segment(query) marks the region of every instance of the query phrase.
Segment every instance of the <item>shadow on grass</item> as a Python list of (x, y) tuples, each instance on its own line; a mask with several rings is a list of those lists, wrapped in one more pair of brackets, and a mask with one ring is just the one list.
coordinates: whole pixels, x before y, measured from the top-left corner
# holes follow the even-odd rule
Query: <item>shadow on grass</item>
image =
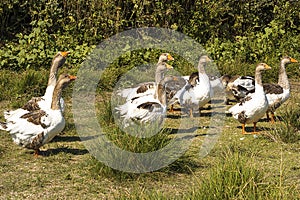
[(180, 119), (183, 117), (181, 115), (169, 114), (168, 112), (167, 117), (167, 118), (172, 119)]
[(46, 157), (56, 155), (63, 152), (63, 153), (75, 155), (84, 155), (89, 153), (88, 150), (84, 149), (75, 149), (63, 147), (62, 148), (50, 149), (49, 149), (45, 151), (40, 151), (41, 155)]
[[(194, 127), (187, 129), (182, 129), (170, 128), (166, 128), (166, 131), (167, 129), (170, 133), (171, 134), (180, 134), (189, 133), (193, 133), (199, 129), (206, 129), (211, 127), (207, 126), (200, 126), (198, 127)], [(203, 135), (207, 135), (205, 134), (197, 134), (201, 136)]]
[(57, 137), (53, 138), (52, 142), (74, 142), (81, 141), (80, 137), (78, 136), (58, 136), (60, 135), (56, 136)]
[[(224, 113), (212, 111), (210, 112), (201, 112), (201, 114), (198, 113), (200, 112), (193, 112), (193, 116), (194, 118), (205, 117), (212, 117), (214, 113), (214, 115), (223, 115)], [(186, 113), (188, 112), (182, 112), (182, 114), (176, 113), (173, 114), (169, 112), (167, 115), (167, 118), (172, 119), (189, 118), (190, 118), (189, 114)], [(227, 114), (226, 112), (226, 116), (232, 116), (231, 114)]]
[[(280, 116), (275, 116), (275, 122), (281, 122), (285, 120)], [(271, 120), (266, 118), (266, 117), (263, 118), (258, 121), (261, 122), (271, 122)]]
[[(268, 131), (272, 130), (272, 128), (266, 127), (261, 127), (257, 126), (256, 129), (256, 131), (260, 132), (261, 131)], [(253, 132), (253, 125), (251, 126), (247, 126), (246, 124), (245, 131), (248, 132)], [(242, 126), (237, 126), (237, 128), (239, 128), (242, 132)]]
[(120, 171), (109, 167), (94, 158), (92, 158), (89, 162), (90, 167), (89, 167), (91, 175), (96, 178), (98, 177), (102, 179), (104, 177), (103, 176), (120, 181), (124, 181), (126, 182), (130, 180), (131, 181), (142, 180), (142, 179), (149, 180), (149, 179), (156, 180), (161, 178), (162, 177), (168, 176), (176, 174), (192, 174), (196, 171), (202, 168), (203, 169), (210, 168), (210, 164), (206, 164), (196, 161), (188, 156), (184, 155), (169, 165), (159, 170), (151, 172), (143, 173), (133, 173)]
[(181, 174), (192, 174), (197, 170), (202, 169), (209, 168), (209, 166), (193, 160), (193, 159), (183, 156), (168, 166), (158, 171), (168, 174), (172, 174), (176, 173)]
[(85, 141), (89, 140), (94, 139), (103, 135), (105, 134), (98, 134), (100, 135), (88, 136), (84, 137), (74, 136), (57, 136), (51, 141), (54, 142), (76, 142)]

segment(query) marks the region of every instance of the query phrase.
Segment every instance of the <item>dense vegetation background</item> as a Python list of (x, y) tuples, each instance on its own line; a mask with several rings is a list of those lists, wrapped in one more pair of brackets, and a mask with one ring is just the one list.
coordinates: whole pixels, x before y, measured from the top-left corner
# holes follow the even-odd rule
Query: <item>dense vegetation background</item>
[[(162, 0), (157, 1), (145, 0), (140, 1), (132, 0), (49, 0), (3, 0), (0, 4), (0, 69), (18, 70), (48, 68), (53, 55), (60, 50), (68, 50), (72, 52), (67, 64), (78, 67), (88, 53), (98, 44), (105, 39), (121, 31), (139, 27), (163, 27), (179, 31), (191, 37), (202, 44), (214, 59), (222, 74), (227, 73), (231, 74), (238, 73), (252, 73), (256, 62), (266, 62), (271, 65), (277, 65), (282, 55), (288, 55), (299, 59), (300, 39), (300, 11), (300, 2), (289, 0), (189, 0), (180, 1)], [(114, 68), (125, 65), (129, 68), (134, 62), (128, 64), (128, 59), (120, 59)], [(142, 54), (137, 54), (135, 62), (144, 59)], [(115, 73), (123, 73), (119, 70), (111, 70)], [(291, 70), (294, 77), (300, 75)], [(271, 78), (277, 77), (277, 70)], [(109, 82), (112, 86), (114, 81)], [(111, 80), (119, 76), (114, 76)]]

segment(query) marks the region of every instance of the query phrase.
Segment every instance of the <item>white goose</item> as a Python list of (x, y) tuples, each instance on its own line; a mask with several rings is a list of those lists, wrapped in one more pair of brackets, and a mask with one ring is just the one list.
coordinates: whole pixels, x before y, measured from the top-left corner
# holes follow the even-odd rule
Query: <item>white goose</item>
[(136, 97), (129, 100), (124, 104), (120, 106), (116, 107), (116, 109), (120, 114), (121, 118), (123, 118), (122, 122), (125, 128), (129, 126), (130, 124), (134, 123), (145, 124), (151, 122), (158, 122), (156, 121), (162, 122), (162, 120), (165, 115), (167, 107), (165, 88), (165, 86), (168, 82), (176, 80), (176, 77), (172, 76), (168, 76), (161, 80), (154, 88), (156, 93), (147, 95)]
[(72, 81), (77, 77), (65, 74), (67, 75), (61, 75), (54, 89), (51, 103), (51, 107), (47, 109), (39, 109), (32, 111), (28, 111), (19, 117), (12, 120), (8, 120), (4, 123), (0, 123), (0, 130), (4, 130), (10, 132), (12, 138), (15, 143), (26, 148), (34, 149), (34, 154), (36, 157), (39, 153), (39, 148), (45, 144), (49, 142), (58, 134), (64, 129), (65, 125), (65, 120), (62, 113), (60, 105), (60, 101), (62, 90)]
[(212, 91), (209, 78), (206, 73), (205, 70), (205, 65), (209, 62), (211, 61), (208, 56), (204, 55), (205, 56), (201, 56), (198, 65), (198, 74), (192, 74), (189, 79), (189, 83), (179, 91), (176, 94), (171, 100), (169, 103), (171, 105), (177, 102), (183, 107), (188, 108), (190, 113), (190, 117), (193, 117), (193, 110), (198, 110), (210, 101), (212, 93)]
[[(57, 80), (57, 73), (59, 68), (65, 63), (67, 55), (70, 53), (68, 52), (58, 52), (54, 57), (52, 61), (47, 87), (44, 96), (40, 97), (34, 97), (30, 100), (21, 108), (14, 110), (5, 111), (4, 114), (5, 119), (7, 120), (15, 118), (19, 118), (22, 115), (28, 111), (32, 111), (42, 109), (46, 109), (51, 107), (52, 97), (53, 93)], [(61, 106), (63, 112), (64, 110), (64, 102), (62, 98), (60, 100), (61, 102)]]
[(164, 74), (167, 69), (173, 69), (173, 67), (172, 66), (167, 64), (168, 63), (165, 62), (170, 61), (175, 59), (168, 53), (164, 53), (162, 54), (161, 54), (158, 61), (156, 70), (155, 75), (155, 82), (148, 82), (139, 84), (137, 87), (124, 89), (122, 91), (118, 92), (118, 96), (119, 95), (126, 98), (126, 100), (131, 100), (129, 99), (135, 98), (146, 95), (151, 95), (155, 93), (155, 89), (154, 86), (158, 84), (164, 77)]
[[(200, 82), (199, 81), (199, 72), (195, 72), (188, 76), (181, 76), (176, 78), (179, 78), (175, 81), (169, 83), (166, 87), (167, 98), (168, 102), (171, 102), (167, 105), (170, 105), (170, 112), (173, 112), (174, 103), (179, 101), (177, 101), (172, 98), (178, 94), (176, 93), (180, 93), (183, 88), (187, 86), (187, 87), (192, 86), (194, 87), (196, 85), (196, 81)], [(224, 87), (221, 78), (218, 78), (220, 77), (208, 74), (207, 75), (209, 78), (210, 83), (211, 87), (211, 94), (214, 94), (215, 91), (223, 91), (224, 89)]]
[(255, 91), (252, 95), (245, 98), (244, 98), (242, 102), (235, 105), (229, 109), (229, 112), (232, 113), (233, 117), (239, 121), (242, 125), (242, 134), (246, 134), (245, 129), (245, 124), (252, 123), (254, 124), (254, 127), (253, 134), (256, 134), (256, 124), (259, 119), (263, 117), (268, 108), (268, 101), (262, 85), (261, 73), (262, 71), (271, 69), (271, 67), (264, 63), (261, 63), (257, 65), (255, 72)]
[[(285, 66), (291, 63), (295, 63), (299, 62), (296, 59), (286, 56), (281, 59), (279, 71), (278, 83), (276, 84), (264, 83), (263, 86), (265, 92), (269, 103), (269, 107), (266, 113), (267, 114), (267, 118), (270, 119), (269, 116), (269, 111), (271, 114), (271, 122), (273, 123), (275, 122), (275, 118), (274, 113), (277, 108), (287, 100), (290, 96), (290, 86), (286, 72)], [(228, 87), (230, 87), (232, 91), (234, 96), (239, 100), (248, 95), (251, 96), (254, 91), (255, 91), (254, 86), (254, 79), (251, 77), (247, 76), (243, 76), (238, 78)]]

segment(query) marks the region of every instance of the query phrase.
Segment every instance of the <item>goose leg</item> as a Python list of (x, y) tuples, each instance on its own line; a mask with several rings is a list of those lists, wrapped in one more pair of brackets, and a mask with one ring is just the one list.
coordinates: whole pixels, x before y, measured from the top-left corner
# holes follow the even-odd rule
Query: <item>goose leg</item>
[(245, 130), (245, 124), (243, 122), (242, 127), (242, 134), (247, 134), (247, 132)]
[(208, 103), (208, 107), (207, 108), (208, 110), (212, 109), (211, 103), (211, 99)]
[(257, 122), (253, 122), (254, 127), (253, 128), (253, 134), (257, 134), (260, 133), (256, 131), (256, 126)]
[(271, 123), (274, 124), (275, 122), (275, 116), (274, 112), (271, 112)]
[(224, 99), (224, 103), (225, 105), (229, 105), (229, 100), (226, 96)]
[(201, 112), (202, 108), (201, 106), (198, 110), (199, 110), (199, 118), (201, 116)]
[(193, 118), (193, 109), (191, 109), (189, 110), (190, 118)]
[(270, 121), (269, 112), (267, 111), (266, 113), (267, 121)]
[(34, 152), (34, 157), (36, 157), (37, 158), (40, 154), (40, 150), (39, 149), (35, 149)]
[(173, 103), (170, 108), (170, 112), (173, 113), (174, 113), (174, 108)]

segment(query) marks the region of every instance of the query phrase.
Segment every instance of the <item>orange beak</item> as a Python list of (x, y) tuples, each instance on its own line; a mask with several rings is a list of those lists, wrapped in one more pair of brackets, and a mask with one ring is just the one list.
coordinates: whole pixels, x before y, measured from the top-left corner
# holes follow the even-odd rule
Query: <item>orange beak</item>
[(170, 61), (171, 59), (171, 61), (175, 59), (169, 54), (168, 55), (167, 59)]
[(293, 63), (297, 63), (298, 61), (296, 59), (292, 58), (290, 58), (290, 61)]
[(67, 51), (65, 52), (61, 52), (61, 54), (63, 57), (67, 57), (67, 56), (70, 52), (71, 51)]
[(71, 81), (76, 80), (77, 77), (75, 76), (69, 75), (70, 80), (73, 80)]
[(266, 64), (265, 67), (265, 69), (269, 70), (272, 69), (269, 65)]
[(173, 66), (170, 65), (166, 63), (166, 68), (169, 69), (173, 69)]

